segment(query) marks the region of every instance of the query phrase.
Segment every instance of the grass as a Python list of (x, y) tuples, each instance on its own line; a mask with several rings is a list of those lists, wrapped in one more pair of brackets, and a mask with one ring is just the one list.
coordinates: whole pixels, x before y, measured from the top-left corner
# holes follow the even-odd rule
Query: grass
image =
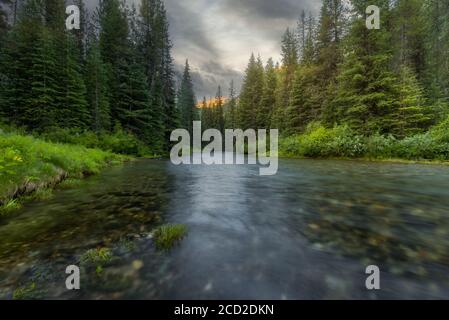
[(81, 256), (80, 261), (81, 265), (89, 267), (95, 267), (95, 275), (100, 276), (103, 274), (104, 268), (107, 264), (113, 260), (114, 256), (112, 250), (108, 248), (99, 248), (95, 249), (91, 249), (86, 252)]
[(97, 149), (91, 149), (81, 146), (47, 142), (30, 136), (26, 136), (13, 133), (5, 133), (0, 128), (0, 198), (1, 212), (5, 213), (17, 208), (18, 203), (13, 200), (20, 196), (25, 196), (33, 194), (32, 199), (49, 199), (52, 194), (51, 189), (63, 180), (68, 179), (74, 184), (73, 180), (99, 173), (101, 169), (111, 164), (119, 163), (130, 158)]
[(13, 211), (20, 209), (22, 206), (18, 200), (19, 199), (12, 199), (14, 200), (10, 200), (4, 204), (0, 206), (0, 216), (5, 215)]
[(65, 189), (69, 189), (79, 187), (82, 183), (81, 179), (66, 179), (58, 185), (58, 188)]
[(102, 266), (108, 263), (112, 260), (113, 256), (113, 254), (111, 250), (107, 248), (99, 248), (95, 249), (90, 249), (80, 257), (81, 264), (94, 264), (98, 266)]
[(154, 240), (157, 248), (161, 250), (169, 250), (177, 244), (186, 236), (187, 232), (187, 228), (185, 225), (177, 224), (169, 225), (164, 225), (157, 228), (154, 232)]
[(35, 282), (32, 282), (23, 287), (17, 288), (13, 293), (13, 300), (26, 300), (36, 298), (35, 294), (36, 292), (36, 286)]

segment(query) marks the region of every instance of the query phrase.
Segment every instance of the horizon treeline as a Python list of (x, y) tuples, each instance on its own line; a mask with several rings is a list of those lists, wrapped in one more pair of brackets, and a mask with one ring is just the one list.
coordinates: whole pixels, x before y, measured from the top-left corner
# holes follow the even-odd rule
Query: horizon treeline
[[(252, 54), (247, 67), (241, 92), (239, 98), (232, 97), (223, 106), (220, 89), (214, 104), (208, 106), (203, 102), (202, 110), (204, 127), (226, 128), (277, 128), (285, 135), (302, 133), (314, 122), (331, 128), (337, 125), (346, 125), (363, 135), (390, 134), (400, 138), (425, 132), (432, 126), (446, 119), (449, 113), (449, 2), (445, 0), (339, 0), (323, 0), (320, 13), (317, 17), (302, 11), (296, 29), (287, 29), (282, 39), (282, 62), (275, 64), (271, 58), (264, 64), (261, 58)], [(380, 9), (381, 25), (380, 30), (369, 30), (366, 26), (366, 8), (370, 5), (377, 5)]]
[(71, 1), (81, 9), (81, 29), (68, 31), (65, 25), (67, 3), (63, 0), (0, 0), (4, 6), (10, 6), (10, 18), (5, 11), (0, 11), (0, 120), (38, 134), (58, 129), (71, 130), (77, 132), (89, 130), (99, 134), (105, 134), (123, 130), (135, 136), (149, 146), (154, 153), (167, 151), (171, 131), (188, 123), (182, 123), (183, 108), (195, 109), (195, 103), (187, 98), (193, 95), (190, 76), (185, 76), (179, 92), (176, 92), (174, 71), (166, 10), (162, 0), (142, 0), (139, 7), (129, 6), (123, 0), (101, 0), (92, 14), (88, 13), (82, 0)]

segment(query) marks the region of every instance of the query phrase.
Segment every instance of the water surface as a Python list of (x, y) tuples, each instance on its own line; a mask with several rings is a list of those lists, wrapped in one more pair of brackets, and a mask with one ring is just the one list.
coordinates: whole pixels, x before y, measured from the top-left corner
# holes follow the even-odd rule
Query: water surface
[[(29, 202), (22, 210), (0, 220), (0, 298), (9, 299), (17, 288), (35, 287), (28, 297), (42, 299), (337, 299), (449, 299), (449, 168), (444, 166), (415, 165), (350, 161), (281, 160), (278, 175), (261, 177), (257, 166), (175, 166), (163, 160), (140, 160), (120, 167), (109, 168), (97, 176), (86, 179), (77, 188), (56, 191), (53, 200)], [(95, 268), (81, 267), (82, 289), (75, 292), (65, 290), (65, 267), (80, 263), (80, 258), (89, 249), (110, 248), (114, 257), (99, 274)], [(168, 252), (156, 251), (150, 231), (163, 223), (180, 223), (188, 226), (188, 235), (180, 244)], [(365, 287), (365, 268), (373, 263), (381, 268), (381, 291), (368, 291)]]

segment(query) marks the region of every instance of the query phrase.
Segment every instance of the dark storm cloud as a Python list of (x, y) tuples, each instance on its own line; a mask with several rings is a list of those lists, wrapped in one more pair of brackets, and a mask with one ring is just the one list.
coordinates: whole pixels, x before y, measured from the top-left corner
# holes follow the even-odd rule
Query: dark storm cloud
[[(165, 0), (170, 27), (170, 33), (173, 44), (173, 54), (175, 61), (175, 67), (178, 78), (182, 73), (185, 60), (189, 59), (195, 88), (198, 98), (205, 96), (214, 96), (218, 85), (222, 85), (226, 93), (229, 81), (234, 80), (238, 91), (242, 82), (244, 70), (251, 52), (261, 55), (264, 60), (272, 57), (279, 61), (280, 41), (282, 34), (287, 27), (294, 27), (302, 9), (317, 14), (322, 0)], [(95, 7), (97, 0), (88, 0), (89, 8)], [(127, 0), (127, 2), (139, 5), (140, 0)]]
[[(171, 34), (175, 47), (181, 52), (187, 49), (192, 49), (212, 58), (218, 57), (218, 48), (216, 48), (215, 43), (208, 36), (206, 32), (207, 28), (201, 19), (199, 12), (193, 11), (189, 5), (189, 1), (166, 0), (166, 5), (170, 26)], [(185, 58), (189, 58), (187, 54)]]
[[(316, 7), (320, 4), (319, 0), (314, 1), (312, 0), (241, 0), (223, 0), (222, 2), (224, 10), (235, 13), (246, 18), (251, 17), (259, 20), (264, 19), (296, 20), (303, 9), (306, 11), (315, 11)], [(268, 24), (266, 28), (270, 28)]]

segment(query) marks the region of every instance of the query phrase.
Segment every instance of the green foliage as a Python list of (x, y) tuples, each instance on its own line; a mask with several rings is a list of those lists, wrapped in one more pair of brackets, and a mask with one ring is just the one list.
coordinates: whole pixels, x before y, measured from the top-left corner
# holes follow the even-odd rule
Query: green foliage
[(256, 59), (253, 53), (246, 69), (246, 73), (240, 96), (239, 106), (237, 111), (238, 127), (242, 129), (246, 129), (250, 128), (255, 129), (257, 128), (257, 115), (260, 114), (259, 108), (262, 106), (262, 102), (264, 85), (264, 68), (260, 58)]
[(39, 189), (38, 189), (33, 193), (29, 196), (26, 196), (24, 200), (48, 200), (52, 198), (53, 196), (53, 190), (50, 188), (41, 188)]
[(181, 115), (181, 126), (186, 129), (192, 134), (193, 130), (193, 121), (198, 120), (198, 114), (196, 106), (196, 101), (195, 94), (193, 90), (193, 85), (192, 80), (190, 74), (190, 67), (188, 61), (186, 61), (185, 68), (180, 88), (178, 94), (178, 107), (180, 111)]
[[(169, 133), (178, 126), (178, 112), (176, 106), (173, 65), (166, 13), (162, 0), (147, 0), (142, 3), (140, 15), (134, 10), (130, 10), (122, 0), (100, 1), (91, 24), (83, 23), (80, 30), (67, 32), (64, 26), (65, 8), (63, 0), (49, 1), (25, 0), (17, 21), (0, 39), (0, 121), (25, 128), (29, 132), (51, 136), (52, 141), (74, 143), (73, 140), (82, 140), (80, 144), (92, 147), (97, 147), (116, 152), (137, 154), (164, 153), (168, 148)], [(61, 128), (77, 136), (73, 139), (67, 137), (53, 138), (62, 135)], [(81, 14), (86, 15), (81, 1), (74, 2), (81, 6)], [(89, 130), (96, 132), (96, 138)]]
[(44, 140), (57, 143), (71, 144), (84, 146), (88, 148), (96, 148), (118, 154), (123, 154), (141, 156), (145, 156), (150, 155), (151, 152), (147, 146), (133, 135), (123, 130), (119, 127), (116, 127), (115, 132), (111, 133), (104, 132), (97, 134), (91, 131), (81, 131), (77, 129), (64, 129), (56, 128), (51, 131), (43, 133), (39, 136)]
[(93, 264), (97, 266), (103, 266), (108, 263), (113, 259), (113, 255), (111, 250), (107, 248), (99, 248), (95, 249), (91, 249), (86, 252), (81, 256), (80, 260), (81, 264)]
[(17, 188), (32, 184), (39, 186), (35, 189), (40, 189), (48, 183), (52, 183), (53, 180), (64, 172), (71, 177), (78, 177), (88, 174), (94, 174), (98, 172), (111, 161), (119, 160), (122, 158), (109, 152), (94, 149), (90, 149), (80, 146), (46, 142), (32, 137), (0, 132), (0, 162), (3, 166), (0, 170), (0, 202), (8, 201), (12, 195), (11, 193)]
[(65, 189), (69, 189), (77, 187), (81, 185), (81, 180), (79, 179), (75, 179), (71, 178), (73, 179), (67, 179), (62, 182), (58, 185), (58, 188)]
[(318, 123), (313, 123), (308, 126), (306, 131), (303, 135), (295, 136), (286, 139), (282, 139), (280, 145), (280, 154), (286, 156), (292, 156), (315, 157), (323, 158), (334, 157), (359, 157), (364, 154), (365, 150), (362, 137), (355, 134), (348, 126), (339, 126), (329, 129), (322, 126)]
[(157, 228), (154, 232), (154, 240), (156, 245), (158, 249), (165, 250), (169, 250), (178, 243), (186, 236), (187, 232), (187, 227), (184, 225), (177, 224), (175, 225), (164, 225)]
[(22, 287), (16, 289), (13, 293), (13, 300), (28, 300), (37, 298), (36, 285), (35, 281), (30, 283)]
[(22, 207), (20, 203), (17, 199), (13, 199), (6, 202), (5, 204), (1, 205), (0, 206), (0, 216), (5, 215), (9, 213), (19, 209)]
[[(237, 122), (237, 100), (234, 83), (232, 79), (229, 86), (229, 97), (228, 101), (224, 104), (224, 115), (225, 127), (228, 129), (232, 129), (236, 128)], [(202, 109), (205, 110), (207, 106), (206, 101), (204, 97), (202, 104)], [(269, 101), (265, 100), (264, 105), (271, 107), (274, 105)]]
[(90, 107), (90, 111), (92, 119), (92, 129), (97, 133), (104, 131), (109, 131), (111, 128), (111, 120), (109, 94), (107, 84), (108, 76), (107, 67), (104, 62), (100, 52), (98, 44), (95, 42), (90, 48), (87, 55), (85, 71), (85, 81), (87, 89), (87, 100)]
[(289, 137), (281, 139), (280, 144), (280, 155), (288, 157), (336, 158), (342, 157), (347, 158), (391, 159), (424, 160), (429, 160), (433, 159), (447, 161), (449, 160), (449, 129), (447, 124), (441, 124), (435, 127), (429, 132), (410, 136), (403, 139), (398, 139), (391, 135), (382, 135), (378, 133), (368, 137), (359, 135), (347, 126), (337, 126), (333, 128), (326, 128), (316, 123), (310, 125), (304, 134)]

